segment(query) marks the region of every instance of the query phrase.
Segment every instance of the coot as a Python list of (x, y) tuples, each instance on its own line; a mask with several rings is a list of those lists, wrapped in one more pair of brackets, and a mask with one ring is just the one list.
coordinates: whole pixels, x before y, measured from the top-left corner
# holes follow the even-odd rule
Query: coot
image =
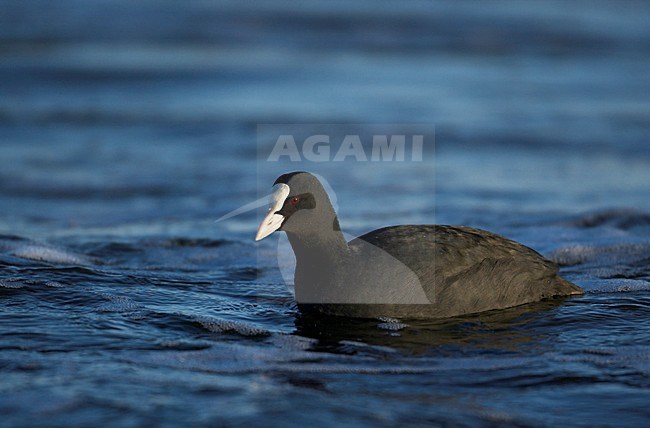
[(277, 230), (285, 231), (296, 257), (295, 286), (296, 300), (301, 311), (316, 311), (331, 315), (359, 317), (442, 318), (511, 307), (554, 297), (581, 294), (582, 288), (558, 276), (558, 266), (526, 246), (487, 231), (463, 226), (433, 225), (404, 225), (381, 228), (347, 242), (340, 229), (338, 219), (327, 194), (319, 180), (310, 173), (300, 171), (282, 175), (274, 183), (269, 212), (261, 223), (255, 239), (260, 240)]

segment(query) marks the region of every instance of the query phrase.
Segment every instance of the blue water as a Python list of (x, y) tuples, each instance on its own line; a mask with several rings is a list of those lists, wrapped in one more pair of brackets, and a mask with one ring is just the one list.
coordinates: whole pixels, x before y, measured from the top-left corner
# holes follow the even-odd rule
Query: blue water
[[(490, 2), (490, 6), (467, 2), (307, 2), (35, 1), (3, 1), (0, 15), (0, 426), (357, 425), (648, 426), (650, 418), (650, 40), (648, 2)], [(216, 219), (266, 193), (279, 173), (304, 168), (324, 176), (333, 189), (342, 228), (352, 236), (388, 224), (423, 223), (463, 224), (486, 228), (527, 244), (561, 264), (563, 274), (587, 290), (585, 296), (449, 320), (349, 320), (301, 316), (281, 272), (292, 262), (285, 240), (275, 235), (259, 243), (252, 242), (263, 208), (215, 224)], [(358, 124), (427, 124), (435, 126), (435, 146), (428, 145), (423, 162), (267, 162), (257, 125), (277, 123)]]

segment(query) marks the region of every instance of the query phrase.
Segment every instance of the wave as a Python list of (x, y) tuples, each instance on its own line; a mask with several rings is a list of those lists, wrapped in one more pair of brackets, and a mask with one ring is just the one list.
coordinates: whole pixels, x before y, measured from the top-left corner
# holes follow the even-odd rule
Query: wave
[(12, 256), (27, 260), (37, 261), (56, 264), (87, 266), (94, 264), (91, 258), (68, 249), (53, 245), (30, 240), (26, 238), (14, 235), (0, 235), (0, 252)]
[(256, 325), (248, 322), (237, 320), (228, 320), (220, 318), (208, 316), (194, 316), (189, 318), (193, 323), (197, 323), (203, 328), (214, 333), (235, 333), (242, 336), (269, 336), (271, 332)]
[(650, 213), (640, 210), (632, 208), (614, 208), (612, 209), (602, 210), (580, 215), (572, 219), (565, 223), (567, 226), (571, 226), (579, 228), (592, 228), (604, 226), (625, 230), (641, 227), (650, 227)]
[(84, 266), (93, 264), (90, 259), (83, 255), (72, 252), (68, 250), (51, 246), (44, 244), (33, 243), (18, 246), (13, 249), (10, 254), (24, 259), (59, 264), (78, 265)]

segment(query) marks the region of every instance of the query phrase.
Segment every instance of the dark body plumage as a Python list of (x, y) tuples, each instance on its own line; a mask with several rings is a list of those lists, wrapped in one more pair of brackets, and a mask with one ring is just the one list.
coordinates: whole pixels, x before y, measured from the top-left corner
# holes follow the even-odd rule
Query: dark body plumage
[[(516, 306), (552, 297), (582, 294), (581, 288), (558, 276), (558, 266), (530, 248), (496, 234), (483, 230), (461, 226), (433, 225), (404, 225), (384, 228), (372, 231), (349, 242), (349, 246), (353, 248), (363, 241), (383, 249), (411, 269), (420, 280), (432, 305), (386, 305), (382, 311), (379, 307), (367, 308), (368, 312), (380, 311), (391, 316), (431, 317), (436, 318), (448, 317)], [(343, 306), (337, 308), (330, 306), (326, 311), (344, 314), (357, 313), (364, 308), (347, 308)]]
[(530, 248), (498, 235), (483, 230), (460, 226), (428, 225), (409, 225), (388, 227), (372, 231), (346, 243), (328, 197), (318, 180), (309, 173), (294, 173), (283, 177), (291, 190), (288, 202), (295, 193), (307, 194), (314, 205), (302, 211), (299, 203), (291, 210), (292, 214), (282, 223), (280, 230), (286, 231), (296, 256), (296, 297), (301, 310), (322, 312), (331, 315), (362, 317), (441, 318), (511, 307), (558, 296), (581, 294), (582, 289), (558, 276), (558, 266)]

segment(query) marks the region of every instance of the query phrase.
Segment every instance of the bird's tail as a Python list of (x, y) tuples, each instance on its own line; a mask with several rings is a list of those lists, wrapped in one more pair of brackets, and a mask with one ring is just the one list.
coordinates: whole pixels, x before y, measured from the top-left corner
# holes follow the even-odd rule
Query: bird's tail
[(554, 279), (554, 287), (555, 295), (558, 296), (575, 295), (579, 295), (584, 294), (584, 290), (580, 287), (573, 283), (557, 275)]

